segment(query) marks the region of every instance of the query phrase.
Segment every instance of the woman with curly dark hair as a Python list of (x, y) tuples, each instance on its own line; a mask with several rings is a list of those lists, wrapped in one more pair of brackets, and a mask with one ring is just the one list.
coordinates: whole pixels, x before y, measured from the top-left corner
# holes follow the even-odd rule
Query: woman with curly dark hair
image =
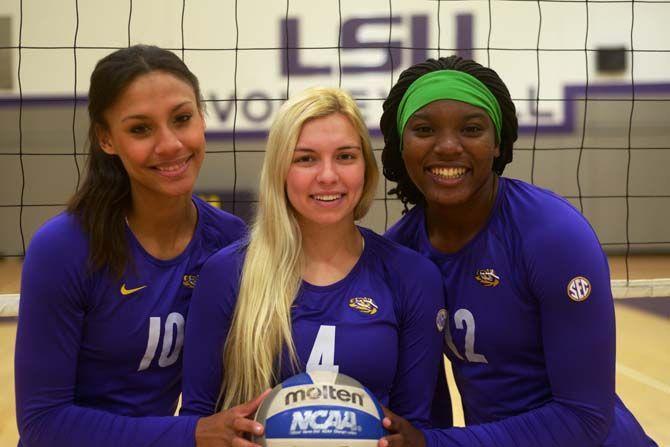
[(406, 215), (386, 233), (388, 237), (423, 254), (440, 267), (446, 288), (448, 319), (445, 331), (445, 354), (449, 357), (463, 402), (466, 427), (420, 431), (390, 412), (384, 423), (394, 434), (382, 439), (379, 446), (655, 446), (615, 393), (615, 345), (614, 312), (607, 261), (594, 231), (584, 217), (564, 199), (556, 194), (521, 181), (500, 176), (511, 159), (519, 125), (509, 91), (496, 72), (475, 62), (454, 56), (417, 64), (404, 71), (385, 102), (381, 125), (385, 143), (382, 158), (385, 177), (398, 184), (393, 190), (405, 206)]

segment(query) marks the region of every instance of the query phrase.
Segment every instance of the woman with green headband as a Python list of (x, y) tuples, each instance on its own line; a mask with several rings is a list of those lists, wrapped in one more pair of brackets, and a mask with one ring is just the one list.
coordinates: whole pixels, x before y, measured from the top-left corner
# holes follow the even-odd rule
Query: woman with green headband
[[(379, 441), (379, 447), (422, 446), (656, 446), (614, 392), (615, 343), (614, 314), (607, 260), (593, 229), (582, 215), (564, 199), (551, 192), (515, 179), (500, 177), (511, 156), (519, 125), (509, 91), (494, 71), (471, 61), (454, 56), (417, 64), (404, 71), (385, 102), (381, 124), (385, 145), (382, 156), (384, 175), (398, 186), (391, 190), (405, 205), (405, 215), (385, 235), (429, 258), (441, 269), (446, 289), (448, 315), (443, 349), (450, 361), (463, 403), (466, 426), (444, 429), (418, 430), (390, 411), (383, 424), (393, 433)], [(437, 396), (433, 407), (442, 405), (445, 415), (452, 411), (445, 396)]]

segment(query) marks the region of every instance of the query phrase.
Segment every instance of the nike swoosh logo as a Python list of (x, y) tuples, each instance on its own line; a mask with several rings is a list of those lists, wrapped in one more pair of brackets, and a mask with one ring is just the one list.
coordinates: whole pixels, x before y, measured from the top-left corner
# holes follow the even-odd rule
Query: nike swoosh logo
[(122, 284), (120, 291), (123, 296), (124, 294), (124, 296), (132, 294), (138, 291), (147, 287), (146, 285), (135, 288), (129, 289), (127, 289), (125, 284), (126, 283)]

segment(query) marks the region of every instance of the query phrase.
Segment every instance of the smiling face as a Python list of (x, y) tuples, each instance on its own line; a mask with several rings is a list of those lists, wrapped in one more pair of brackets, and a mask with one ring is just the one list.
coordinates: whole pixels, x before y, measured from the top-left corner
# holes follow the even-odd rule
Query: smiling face
[(484, 110), (463, 102), (452, 100), (438, 100), (427, 105), (415, 113), (408, 121), (403, 134), (403, 159), (410, 178), (421, 192), (429, 205), (454, 206), (473, 203), (479, 200), (487, 200), (490, 196), (494, 184), (493, 161), (499, 154), (499, 148), (495, 140), (495, 128), (490, 118)]
[(99, 128), (97, 133), (101, 148), (108, 154), (118, 156), (129, 176), (133, 195), (141, 194), (152, 197), (161, 196), (177, 197), (191, 194), (204, 157), (205, 148), (204, 119), (199, 109), (193, 88), (186, 82), (166, 72), (154, 71), (137, 77), (129, 84), (115, 102), (104, 113), (107, 128)]
[(330, 115), (310, 120), (303, 125), (298, 139), (286, 180), (286, 190), (288, 199), (294, 210), (299, 223), (303, 225), (312, 225), (327, 226), (340, 224), (354, 225), (354, 211), (361, 197), (365, 182), (365, 163), (362, 151), (360, 136), (348, 118), (341, 114), (335, 113)]

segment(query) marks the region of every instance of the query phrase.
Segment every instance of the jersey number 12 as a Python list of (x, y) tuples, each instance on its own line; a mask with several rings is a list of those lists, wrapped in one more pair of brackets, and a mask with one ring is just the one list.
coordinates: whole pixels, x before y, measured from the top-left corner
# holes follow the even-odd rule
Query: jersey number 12
[[(482, 363), (489, 363), (484, 355), (475, 352), (475, 320), (473, 315), (468, 309), (458, 309), (454, 315), (454, 322), (457, 329), (461, 330), (466, 329), (465, 340), (465, 356), (469, 362)], [(446, 344), (458, 359), (464, 360), (463, 356), (458, 351), (451, 336), (449, 324), (449, 318), (447, 318), (447, 324), (444, 330)]]

